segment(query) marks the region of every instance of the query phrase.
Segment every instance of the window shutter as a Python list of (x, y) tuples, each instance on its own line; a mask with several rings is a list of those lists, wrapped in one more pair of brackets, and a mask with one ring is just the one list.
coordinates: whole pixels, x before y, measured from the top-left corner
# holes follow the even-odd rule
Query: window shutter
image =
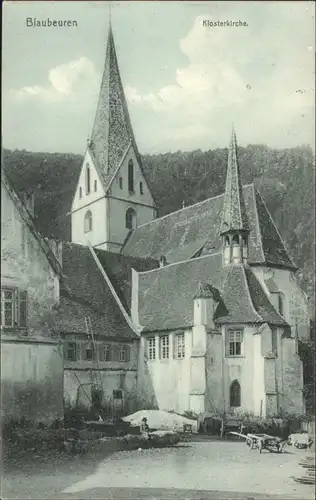
[(27, 325), (27, 292), (25, 291), (21, 291), (19, 292), (18, 311), (18, 325), (21, 327), (26, 327)]

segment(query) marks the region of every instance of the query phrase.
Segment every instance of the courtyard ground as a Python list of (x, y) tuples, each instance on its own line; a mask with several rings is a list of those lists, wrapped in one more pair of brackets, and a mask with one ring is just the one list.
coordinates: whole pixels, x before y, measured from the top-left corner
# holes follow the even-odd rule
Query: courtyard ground
[(294, 450), (289, 447), (281, 454), (262, 452), (251, 450), (242, 442), (213, 441), (182, 443), (172, 448), (154, 449), (140, 451), (117, 452), (106, 457), (102, 456), (65, 457), (61, 460), (51, 456), (33, 458), (23, 463), (7, 464), (3, 473), (1, 499), (89, 499), (137, 500), (146, 499), (217, 499), (276, 499), (280, 498), (308, 500), (314, 498), (314, 487), (296, 484), (291, 477), (303, 475), (303, 469), (298, 466), (299, 459), (307, 453), (303, 450)]

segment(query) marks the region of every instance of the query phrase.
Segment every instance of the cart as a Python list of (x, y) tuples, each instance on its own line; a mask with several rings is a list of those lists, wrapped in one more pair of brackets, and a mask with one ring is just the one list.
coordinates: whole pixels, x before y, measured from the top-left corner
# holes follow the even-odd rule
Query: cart
[(246, 434), (246, 435), (239, 433), (235, 432), (231, 432), (231, 434), (237, 435), (245, 439), (246, 444), (252, 449), (257, 449), (260, 454), (264, 448), (270, 452), (276, 452), (281, 453), (287, 440), (282, 440), (281, 438), (272, 436), (265, 434)]

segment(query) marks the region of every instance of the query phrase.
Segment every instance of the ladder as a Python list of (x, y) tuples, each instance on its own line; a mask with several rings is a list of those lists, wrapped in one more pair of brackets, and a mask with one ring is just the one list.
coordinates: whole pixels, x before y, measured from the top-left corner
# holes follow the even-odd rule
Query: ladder
[[(94, 386), (101, 394), (104, 401), (104, 391), (100, 369), (99, 363), (98, 361), (96, 345), (94, 336), (90, 317), (85, 317), (86, 331), (88, 339), (92, 343), (93, 347), (92, 357), (93, 367), (91, 371), (91, 379)], [(100, 414), (98, 419), (103, 420)]]

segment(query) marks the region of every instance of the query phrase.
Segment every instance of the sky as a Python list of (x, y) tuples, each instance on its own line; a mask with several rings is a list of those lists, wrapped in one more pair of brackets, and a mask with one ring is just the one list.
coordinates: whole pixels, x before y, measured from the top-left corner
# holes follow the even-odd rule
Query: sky
[[(309, 144), (314, 148), (315, 134), (315, 64), (315, 6), (313, 2), (198, 2), (145, 2), (113, 2), (111, 6), (111, 18), (119, 65), (133, 127), (140, 152), (152, 154), (171, 151), (200, 149), (205, 150), (227, 146), (234, 122), (239, 145), (266, 144), (271, 147), (286, 148)], [(87, 139), (91, 132), (103, 67), (109, 22), (109, 2), (38, 2), (4, 2), (3, 14), (2, 127), (3, 147), (11, 149), (24, 149), (32, 151), (84, 153)], [(26, 18), (77, 21), (77, 27), (26, 27)], [(202, 21), (240, 21), (248, 23), (243, 27), (205, 26)]]

